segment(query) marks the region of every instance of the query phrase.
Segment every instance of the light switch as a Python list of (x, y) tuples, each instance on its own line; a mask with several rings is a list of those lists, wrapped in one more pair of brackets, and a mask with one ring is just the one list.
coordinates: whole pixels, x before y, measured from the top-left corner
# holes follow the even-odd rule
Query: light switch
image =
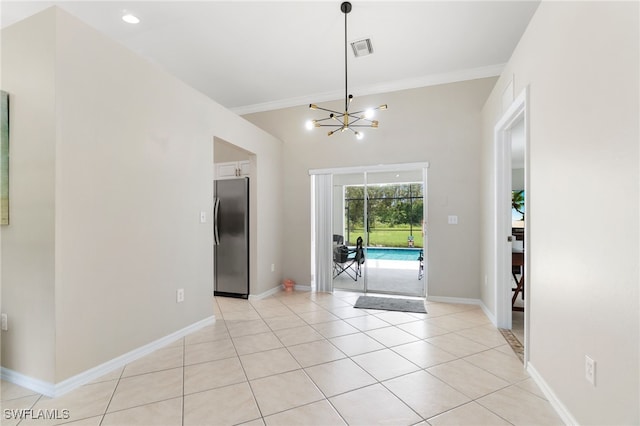
[(458, 223), (458, 216), (456, 215), (449, 215), (448, 218), (448, 224), (453, 225), (457, 225)]
[(206, 223), (206, 212), (202, 211), (200, 213), (200, 223)]

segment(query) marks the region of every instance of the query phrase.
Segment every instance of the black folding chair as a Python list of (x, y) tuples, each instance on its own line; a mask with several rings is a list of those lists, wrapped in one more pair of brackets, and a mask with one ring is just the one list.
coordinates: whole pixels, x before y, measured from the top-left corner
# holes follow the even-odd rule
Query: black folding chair
[(333, 277), (334, 279), (343, 273), (345, 273), (355, 281), (362, 276), (362, 265), (365, 260), (362, 237), (358, 237), (355, 248), (351, 249), (344, 245), (335, 247), (333, 255)]

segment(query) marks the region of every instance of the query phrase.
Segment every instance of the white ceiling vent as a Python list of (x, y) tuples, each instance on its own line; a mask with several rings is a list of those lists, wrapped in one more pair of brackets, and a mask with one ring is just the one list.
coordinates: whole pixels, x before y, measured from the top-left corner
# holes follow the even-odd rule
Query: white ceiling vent
[(355, 57), (360, 57), (368, 55), (373, 53), (373, 50), (371, 40), (368, 38), (360, 40), (358, 40), (350, 43), (352, 47)]

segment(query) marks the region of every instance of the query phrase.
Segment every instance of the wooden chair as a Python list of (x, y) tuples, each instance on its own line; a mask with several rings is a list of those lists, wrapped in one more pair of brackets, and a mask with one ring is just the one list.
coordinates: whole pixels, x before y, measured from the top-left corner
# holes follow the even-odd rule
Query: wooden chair
[[(522, 299), (524, 300), (525, 273), (524, 264), (524, 252), (512, 252), (512, 275), (516, 283), (516, 287), (511, 289), (514, 293), (512, 297), (512, 311), (524, 311), (524, 308), (515, 306), (515, 303), (519, 294), (522, 293)], [(518, 280), (517, 275), (521, 275)]]

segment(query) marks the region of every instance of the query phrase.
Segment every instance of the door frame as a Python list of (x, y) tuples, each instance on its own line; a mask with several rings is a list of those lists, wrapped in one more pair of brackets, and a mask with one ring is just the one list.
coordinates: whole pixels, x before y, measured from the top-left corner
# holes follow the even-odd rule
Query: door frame
[[(512, 325), (511, 254), (511, 244), (508, 240), (512, 233), (511, 218), (511, 130), (524, 119), (525, 169), (525, 204), (528, 214), (530, 213), (529, 168), (529, 87), (526, 87), (516, 98), (504, 113), (494, 127), (495, 179), (495, 210), (494, 261), (496, 326), (500, 328), (511, 329)], [(525, 294), (524, 329), (525, 339), (524, 346), (525, 350), (524, 357), (525, 365), (529, 358), (528, 349), (529, 345), (530, 285), (525, 285)], [(529, 260), (530, 252), (529, 246), (530, 220), (525, 224), (525, 258), (526, 284), (531, 282), (530, 264)]]

